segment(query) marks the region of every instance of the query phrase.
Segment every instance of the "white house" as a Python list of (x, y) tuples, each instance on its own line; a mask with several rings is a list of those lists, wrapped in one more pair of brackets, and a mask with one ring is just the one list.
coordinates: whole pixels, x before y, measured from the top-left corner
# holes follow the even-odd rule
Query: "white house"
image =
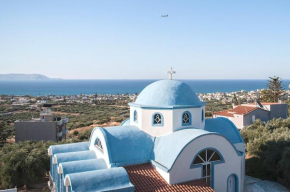
[(243, 129), (245, 126), (250, 125), (257, 119), (259, 119), (262, 121), (268, 121), (274, 118), (287, 118), (288, 116), (288, 104), (278, 103), (264, 103), (256, 102), (258, 103), (241, 104), (243, 105), (235, 106), (233, 109), (229, 110), (220, 111), (213, 114), (213, 118), (219, 117), (223, 117), (228, 119), (233, 122), (238, 129)]
[(92, 131), (89, 142), (49, 146), (48, 153), (51, 159), (50, 180), (52, 190), (59, 191), (74, 191), (78, 192), (89, 191), (193, 191), (242, 192), (244, 186), (245, 164), (245, 146), (239, 132), (232, 122), (225, 118), (205, 119), (205, 103), (201, 102), (195, 93), (187, 84), (174, 80), (160, 80), (149, 85), (141, 92), (135, 102), (129, 103), (130, 109), (130, 118), (126, 120), (119, 126), (102, 128), (97, 127)]

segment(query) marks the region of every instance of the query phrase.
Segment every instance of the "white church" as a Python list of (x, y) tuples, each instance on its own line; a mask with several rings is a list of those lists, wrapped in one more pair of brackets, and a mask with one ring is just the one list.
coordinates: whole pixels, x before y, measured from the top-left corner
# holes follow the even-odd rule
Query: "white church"
[(50, 160), (50, 186), (52, 191), (60, 192), (123, 191), (205, 191), (228, 192), (243, 192), (245, 175), (245, 148), (244, 143), (239, 132), (233, 123), (225, 118), (205, 119), (205, 103), (201, 102), (193, 90), (185, 83), (172, 79), (157, 81), (147, 86), (139, 95), (135, 102), (129, 103), (130, 109), (130, 118), (122, 122), (120, 126), (112, 127), (95, 127), (88, 142), (49, 146), (48, 153)]

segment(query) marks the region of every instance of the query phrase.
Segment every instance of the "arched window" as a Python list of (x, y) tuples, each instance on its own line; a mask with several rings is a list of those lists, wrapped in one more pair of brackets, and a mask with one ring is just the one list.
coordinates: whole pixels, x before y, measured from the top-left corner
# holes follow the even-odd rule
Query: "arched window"
[(201, 119), (203, 123), (204, 119), (204, 110), (202, 108), (202, 112), (201, 116), (202, 114), (202, 119)]
[(198, 154), (193, 161), (193, 165), (196, 166), (202, 166), (202, 179), (209, 185), (211, 185), (212, 177), (212, 163), (218, 162), (222, 162), (223, 161), (221, 156), (220, 155), (216, 150), (212, 149), (205, 149)]
[(163, 117), (161, 113), (157, 113), (153, 114), (153, 125), (157, 126), (156, 125), (162, 126), (163, 124)]
[(187, 111), (183, 113), (182, 116), (182, 125), (184, 126), (191, 125), (191, 113)]
[(136, 109), (134, 112), (134, 122), (137, 122), (138, 120), (138, 115)]
[(103, 147), (100, 139), (98, 137), (95, 141), (95, 146), (102, 151), (103, 151)]

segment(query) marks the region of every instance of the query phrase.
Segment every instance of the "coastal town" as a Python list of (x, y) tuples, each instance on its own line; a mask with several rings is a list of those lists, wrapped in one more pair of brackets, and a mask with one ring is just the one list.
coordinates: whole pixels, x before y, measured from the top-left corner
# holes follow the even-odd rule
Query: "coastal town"
[[(135, 101), (139, 93), (131, 94), (97, 94), (83, 94), (67, 96), (68, 95), (56, 95), (36, 96), (20, 95), (22, 96), (14, 95), (0, 95), (0, 103), (3, 106), (8, 106), (9, 103), (9, 108), (6, 108), (5, 112), (0, 114), (0, 116), (8, 115), (15, 109), (24, 108), (32, 110), (36, 110), (40, 106), (47, 103), (54, 104), (59, 104), (57, 103), (66, 104), (86, 104), (84, 103), (95, 105), (102, 103), (125, 103)], [(259, 90), (247, 91), (243, 90), (231, 92), (201, 93), (197, 93), (197, 94), (201, 101), (208, 102), (220, 102), (223, 104), (230, 104), (236, 102), (239, 104), (252, 103), (259, 99), (265, 89), (257, 89)], [(285, 90), (280, 98), (281, 102), (286, 101), (290, 98), (290, 90)]]

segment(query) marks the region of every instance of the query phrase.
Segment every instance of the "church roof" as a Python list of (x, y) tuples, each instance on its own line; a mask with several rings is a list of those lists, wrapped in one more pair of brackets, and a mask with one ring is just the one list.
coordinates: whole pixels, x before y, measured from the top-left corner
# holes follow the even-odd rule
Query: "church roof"
[[(166, 171), (170, 171), (174, 164), (176, 160), (185, 147), (194, 140), (202, 136), (209, 135), (218, 135), (228, 140), (231, 145), (235, 144), (231, 142), (227, 137), (223, 135), (224, 132), (221, 131), (222, 134), (218, 133), (219, 132), (210, 132), (206, 130), (193, 128), (186, 128), (188, 129), (183, 129), (161, 137), (157, 137), (155, 140), (153, 152), (151, 158), (153, 164), (157, 166)], [(237, 149), (233, 146), (236, 151), (239, 156), (241, 154), (236, 150)], [(179, 142), (174, 142), (174, 141), (178, 141)]]
[(71, 187), (71, 191), (81, 192), (88, 191), (125, 191), (123, 192), (130, 191), (134, 191), (134, 187), (130, 181), (129, 177), (126, 171), (123, 167), (114, 167), (114, 168), (102, 170), (90, 171), (78, 173), (68, 174), (66, 175), (65, 182), (69, 181)]
[(86, 151), (73, 152), (63, 153), (59, 153), (54, 155), (54, 158), (57, 165), (58, 165), (63, 162), (76, 161), (92, 159), (97, 159), (96, 153), (93, 151), (90, 150)]
[[(171, 169), (175, 161), (178, 157), (179, 155), (188, 144), (195, 139), (201, 136), (211, 134), (213, 134), (209, 132), (201, 129), (188, 128), (190, 129), (183, 129), (161, 137), (157, 137), (155, 140), (155, 144), (153, 152), (151, 159), (152, 159), (154, 164), (156, 163), (160, 165), (167, 171)], [(178, 141), (179, 142), (174, 142), (174, 141)]]
[(228, 139), (232, 144), (240, 143), (244, 143), (242, 138), (238, 130), (234, 124), (228, 119), (226, 118), (221, 117), (217, 118), (207, 119), (205, 121), (205, 130), (211, 132), (216, 132), (222, 135)]
[(188, 191), (193, 192), (211, 192), (215, 191), (204, 182), (205, 181), (199, 180), (193, 180), (182, 183), (171, 185), (168, 184), (151, 164), (147, 163), (147, 164), (134, 165), (125, 167), (129, 175), (130, 179), (132, 183), (135, 187), (136, 191), (143, 191), (143, 192), (147, 191), (172, 192), (184, 192)]
[(74, 143), (58, 145), (51, 145), (48, 149), (48, 154), (51, 156), (55, 155), (53, 154), (62, 153), (73, 152), (80, 151), (84, 151), (89, 150), (89, 143), (87, 142), (82, 142), (78, 143)]
[(124, 126), (120, 127), (107, 127), (102, 129), (106, 139), (110, 161), (111, 163), (117, 165), (115, 166), (120, 166), (128, 164), (134, 164), (148, 162), (150, 157), (151, 152), (154, 144), (154, 138), (152, 137), (135, 126)]
[(76, 173), (81, 172), (92, 171), (96, 170), (107, 169), (107, 167), (106, 163), (104, 159), (88, 159), (90, 160), (85, 160), (68, 162), (60, 163), (60, 165), (59, 166), (62, 171), (62, 173), (64, 177), (68, 174)]
[(204, 106), (204, 103), (200, 101), (198, 97), (194, 91), (186, 84), (182, 82), (174, 80), (161, 80), (153, 83), (147, 86), (139, 95), (135, 103), (129, 103), (129, 105), (134, 106), (138, 106), (142, 108), (187, 108)]

